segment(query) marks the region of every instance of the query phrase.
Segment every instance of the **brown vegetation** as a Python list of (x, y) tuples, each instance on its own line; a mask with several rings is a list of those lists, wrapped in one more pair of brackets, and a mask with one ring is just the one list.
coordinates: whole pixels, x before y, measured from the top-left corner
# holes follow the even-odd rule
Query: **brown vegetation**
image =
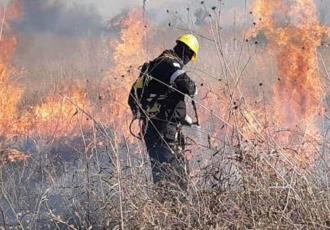
[[(20, 73), (32, 81), (23, 80), (24, 84), (18, 84), (11, 64), (12, 58), (1, 58), (0, 67), (0, 167), (0, 224), (5, 229), (15, 228), (46, 229), (287, 229), (330, 229), (329, 147), (328, 136), (329, 125), (327, 111), (322, 110), (327, 106), (323, 93), (317, 94), (310, 77), (317, 81), (316, 88), (327, 88), (329, 78), (326, 67), (329, 50), (321, 46), (321, 40), (308, 39), (315, 31), (305, 30), (303, 40), (284, 39), (286, 45), (292, 45), (291, 49), (284, 49), (281, 42), (273, 40), (283, 28), (281, 23), (257, 25), (250, 37), (234, 32), (243, 28), (222, 29), (220, 6), (207, 6), (202, 0), (199, 15), (205, 15), (198, 30), (203, 48), (199, 64), (186, 67), (199, 86), (200, 93), (196, 101), (202, 122), (202, 128), (195, 127), (187, 128), (187, 148), (192, 156), (190, 163), (191, 171), (188, 192), (156, 186), (151, 181), (149, 161), (143, 144), (130, 137), (126, 129), (130, 121), (126, 104), (128, 90), (147, 54), (145, 46), (160, 50), (164, 47), (154, 46), (152, 40), (153, 29), (173, 39), (180, 32), (175, 24), (171, 24), (170, 32), (148, 26), (144, 33), (138, 33), (146, 21), (141, 21), (141, 11), (133, 11), (120, 23), (121, 33), (110, 42), (105, 37), (80, 39), (77, 46), (96, 59), (93, 63), (77, 54), (55, 64), (44, 61), (45, 66), (28, 62), (31, 68)], [(294, 67), (307, 63), (310, 71), (305, 72), (298, 68), (291, 68), (290, 77), (304, 79), (299, 86), (279, 83), (289, 65), (280, 66), (282, 58), (291, 62)], [(295, 97), (286, 100), (291, 89), (302, 101), (309, 86), (314, 94), (301, 103), (290, 106)], [(313, 23), (317, 20), (311, 0), (301, 0), (296, 2), (307, 2), (310, 8), (295, 8), (298, 15), (312, 13)], [(251, 11), (251, 17), (271, 17), (273, 8), (257, 7), (258, 12)], [(304, 56), (305, 50), (295, 48), (302, 42), (307, 42), (310, 59), (288, 58), (294, 50), (294, 57)], [(89, 66), (98, 70), (85, 73), (75, 69), (81, 61), (84, 70)], [(77, 41), (73, 39), (57, 38), (56, 43), (66, 39), (69, 48)], [(101, 70), (105, 65), (111, 56), (112, 65), (109, 71)], [(0, 46), (4, 45), (10, 35), (6, 32), (0, 41)], [(280, 97), (284, 86), (294, 87), (286, 89), (285, 97)], [(290, 28), (283, 33), (291, 38)], [(281, 111), (281, 117), (274, 111)]]

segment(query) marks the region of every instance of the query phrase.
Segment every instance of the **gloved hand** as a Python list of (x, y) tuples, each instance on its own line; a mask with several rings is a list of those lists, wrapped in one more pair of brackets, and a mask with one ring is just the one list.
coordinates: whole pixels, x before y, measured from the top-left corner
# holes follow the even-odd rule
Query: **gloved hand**
[(182, 125), (191, 126), (193, 123), (193, 121), (191, 117), (187, 114), (185, 117), (184, 122), (183, 120)]
[(198, 95), (198, 88), (196, 86), (195, 93), (192, 97), (194, 97)]
[(198, 88), (196, 87), (194, 91), (194, 94), (189, 95), (189, 97), (193, 98), (197, 96), (198, 94)]

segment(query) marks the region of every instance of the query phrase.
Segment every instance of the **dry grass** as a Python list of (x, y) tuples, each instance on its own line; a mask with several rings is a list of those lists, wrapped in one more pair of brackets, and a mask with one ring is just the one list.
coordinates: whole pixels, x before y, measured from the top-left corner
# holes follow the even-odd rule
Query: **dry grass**
[[(266, 124), (271, 115), (266, 106), (269, 101), (271, 84), (276, 78), (275, 70), (258, 66), (264, 56), (257, 52), (259, 48), (245, 42), (238, 42), (230, 36), (222, 38), (222, 34), (215, 33), (210, 35), (211, 40), (204, 40), (205, 50), (201, 58), (202, 68), (190, 67), (191, 73), (200, 86), (201, 92), (198, 102), (204, 129), (188, 129), (189, 135), (197, 135), (196, 142), (204, 146), (187, 146), (193, 150), (194, 159), (190, 162), (191, 172), (188, 192), (160, 188), (152, 184), (148, 158), (142, 143), (131, 143), (125, 134), (116, 132), (109, 124), (103, 124), (92, 116), (90, 127), (77, 126), (80, 132), (70, 136), (57, 137), (31, 136), (27, 135), (0, 141), (6, 144), (6, 148), (25, 150), (32, 153), (27, 160), (1, 165), (0, 192), (0, 225), (5, 229), (15, 228), (20, 229), (330, 229), (329, 145), (327, 134), (328, 124), (324, 120), (321, 140), (309, 136), (302, 132), (297, 136), (304, 136), (304, 141), (284, 146), (274, 139), (281, 133), (278, 129), (269, 128)], [(314, 147), (315, 161), (311, 164), (302, 166), (297, 158), (304, 153), (302, 146), (305, 142)], [(74, 77), (77, 71), (55, 72), (51, 74), (55, 79), (63, 77), (63, 82)], [(258, 113), (254, 119), (246, 119), (252, 104)], [(99, 86), (97, 82), (87, 86), (93, 97)], [(38, 103), (39, 95), (29, 95), (27, 104)], [(274, 76), (270, 84), (259, 85), (261, 80), (265, 82), (264, 75)], [(215, 45), (218, 40), (228, 41), (227, 49)], [(254, 103), (248, 103), (247, 93), (258, 96)], [(29, 74), (45, 76), (49, 74), (46, 69)], [(88, 112), (77, 107), (80, 116), (86, 118)], [(58, 83), (53, 81), (51, 85), (43, 86), (57, 89)], [(206, 63), (209, 56), (218, 57)], [(263, 59), (268, 64), (273, 62), (269, 59)], [(217, 31), (220, 25), (215, 25), (213, 29)], [(297, 130), (289, 130), (296, 135)]]

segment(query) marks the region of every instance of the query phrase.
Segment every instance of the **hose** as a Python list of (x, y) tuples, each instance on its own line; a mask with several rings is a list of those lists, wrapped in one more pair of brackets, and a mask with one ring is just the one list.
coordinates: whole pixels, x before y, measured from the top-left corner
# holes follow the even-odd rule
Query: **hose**
[(136, 138), (140, 140), (141, 142), (142, 140), (142, 139), (139, 132), (139, 135), (134, 134), (132, 128), (133, 123), (137, 120), (140, 120), (137, 118), (133, 118), (129, 126), (129, 130), (131, 135)]

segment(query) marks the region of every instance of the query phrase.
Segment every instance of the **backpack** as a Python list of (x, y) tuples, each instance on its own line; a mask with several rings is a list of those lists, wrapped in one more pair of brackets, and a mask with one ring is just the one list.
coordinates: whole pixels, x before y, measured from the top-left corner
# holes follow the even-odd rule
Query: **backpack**
[(159, 95), (150, 95), (149, 84), (152, 80), (153, 77), (149, 75), (149, 69), (153, 62), (149, 62), (143, 64), (140, 68), (140, 74), (137, 80), (133, 84), (130, 91), (128, 102), (130, 108), (133, 116), (136, 119), (144, 119), (148, 116), (151, 116), (156, 114), (160, 111), (161, 105), (158, 101)]

